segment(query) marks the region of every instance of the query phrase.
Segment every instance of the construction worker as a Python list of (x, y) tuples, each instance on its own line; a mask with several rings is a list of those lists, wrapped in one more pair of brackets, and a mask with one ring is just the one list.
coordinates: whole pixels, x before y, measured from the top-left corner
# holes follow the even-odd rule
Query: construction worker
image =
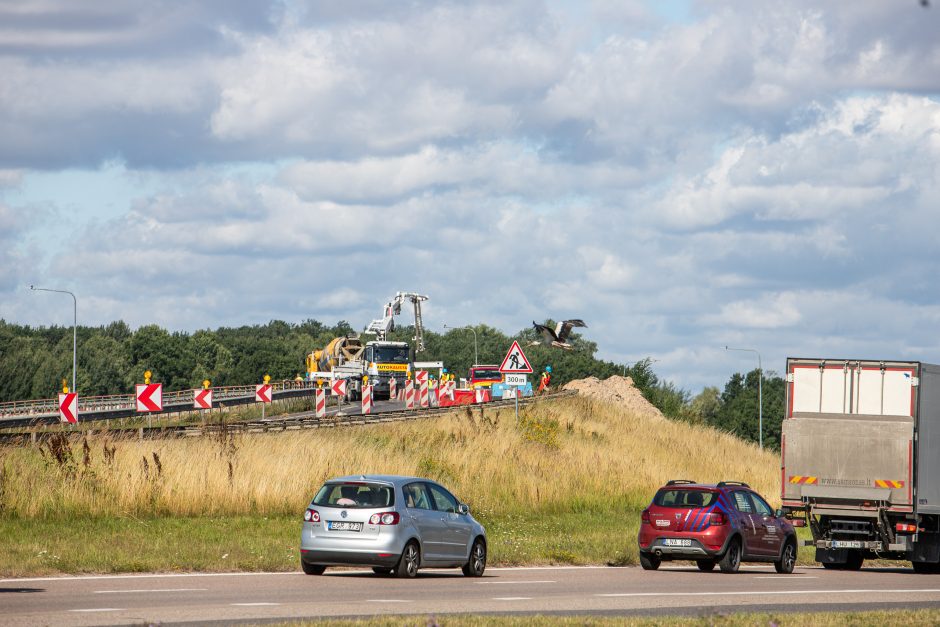
[(546, 365), (545, 369), (541, 374), (540, 383), (538, 389), (539, 394), (547, 393), (549, 389), (551, 378), (552, 368), (550, 365)]

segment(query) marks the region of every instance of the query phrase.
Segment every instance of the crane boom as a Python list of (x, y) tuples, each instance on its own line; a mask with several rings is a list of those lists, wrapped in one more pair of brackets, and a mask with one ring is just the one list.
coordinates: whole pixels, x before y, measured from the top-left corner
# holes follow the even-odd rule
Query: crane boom
[(415, 341), (415, 354), (425, 350), (423, 338), (423, 321), (421, 309), (421, 303), (428, 300), (428, 296), (410, 292), (398, 292), (392, 300), (385, 305), (383, 318), (373, 320), (366, 329), (367, 332), (376, 334), (376, 340), (385, 340), (388, 333), (395, 329), (394, 316), (400, 315), (402, 303), (409, 301), (413, 304), (414, 311), (415, 336), (411, 339)]

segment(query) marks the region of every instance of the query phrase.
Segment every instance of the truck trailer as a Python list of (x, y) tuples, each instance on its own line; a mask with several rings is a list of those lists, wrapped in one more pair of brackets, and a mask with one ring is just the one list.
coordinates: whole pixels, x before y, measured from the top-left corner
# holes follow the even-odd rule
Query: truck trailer
[(791, 518), (803, 519), (813, 534), (807, 545), (815, 547), (815, 559), (826, 568), (856, 570), (869, 558), (908, 560), (918, 573), (940, 573), (940, 366), (914, 361), (788, 358), (786, 404), (781, 437), (781, 476), (783, 509)]

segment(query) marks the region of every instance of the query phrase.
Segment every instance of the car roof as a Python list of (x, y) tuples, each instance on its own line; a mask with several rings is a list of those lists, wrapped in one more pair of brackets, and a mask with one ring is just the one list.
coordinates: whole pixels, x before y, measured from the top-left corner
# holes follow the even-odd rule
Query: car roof
[(691, 482), (680, 481), (678, 482), (665, 484), (660, 489), (672, 488), (677, 489), (687, 488), (713, 490), (730, 489), (741, 489), (750, 491), (754, 491), (750, 486), (745, 483), (736, 481), (720, 482), (717, 484), (706, 484)]
[(332, 478), (327, 480), (326, 483), (347, 482), (375, 482), (388, 483), (397, 486), (401, 486), (416, 481), (427, 481), (433, 483), (438, 482), (426, 478), (410, 476), (374, 474), (362, 474), (360, 475), (351, 475)]

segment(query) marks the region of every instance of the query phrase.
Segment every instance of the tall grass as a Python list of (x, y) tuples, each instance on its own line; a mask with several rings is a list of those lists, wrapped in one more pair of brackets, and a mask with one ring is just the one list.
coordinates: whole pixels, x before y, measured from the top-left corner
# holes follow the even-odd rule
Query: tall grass
[(656, 488), (672, 477), (712, 482), (724, 479), (743, 480), (773, 501), (779, 492), (779, 462), (774, 454), (707, 427), (623, 413), (617, 406), (579, 397), (535, 403), (523, 409), (518, 424), (511, 410), (460, 410), (451, 416), (372, 426), (159, 441), (113, 440), (102, 434), (79, 442), (47, 443), (40, 447), (0, 448), (0, 511), (5, 518), (54, 520), (84, 517), (136, 516), (293, 515), (302, 510), (318, 486), (327, 478), (344, 474), (380, 473), (428, 476), (442, 481), (481, 516), (501, 518), (522, 512), (636, 511), (647, 504)]

